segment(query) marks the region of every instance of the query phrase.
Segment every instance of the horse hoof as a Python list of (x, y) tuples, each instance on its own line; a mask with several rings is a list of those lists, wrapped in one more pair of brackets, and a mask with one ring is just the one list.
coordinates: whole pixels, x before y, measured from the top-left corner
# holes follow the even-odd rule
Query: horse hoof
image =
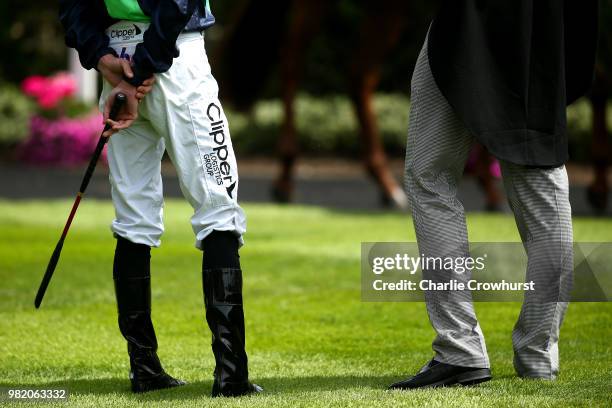
[(383, 192), (381, 199), (383, 207), (396, 209), (403, 210), (409, 210), (409, 201), (407, 196), (401, 188), (396, 188), (390, 192)]
[(608, 201), (608, 193), (607, 189), (603, 189), (593, 185), (588, 188), (587, 193), (587, 199), (592, 208), (597, 212), (600, 213), (605, 211), (607, 207)]
[(502, 207), (500, 203), (494, 202), (490, 202), (492, 203), (486, 203), (485, 210), (486, 212), (493, 213), (502, 212)]
[(293, 201), (293, 199), (291, 191), (280, 187), (276, 185), (272, 187), (271, 191), (271, 195), (274, 202), (278, 203), (285, 204), (289, 203)]

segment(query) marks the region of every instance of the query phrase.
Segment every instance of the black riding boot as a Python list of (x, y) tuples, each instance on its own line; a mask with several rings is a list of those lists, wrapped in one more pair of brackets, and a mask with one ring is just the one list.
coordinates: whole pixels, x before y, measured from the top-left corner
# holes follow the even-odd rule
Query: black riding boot
[(245, 331), (242, 298), (242, 275), (238, 258), (238, 241), (232, 233), (215, 231), (203, 241), (204, 256), (203, 267), (203, 285), (206, 310), (206, 319), (212, 334), (212, 348), (216, 363), (212, 393), (213, 397), (221, 396), (232, 397), (261, 392), (262, 388), (248, 381), (248, 361), (245, 349)]
[(113, 273), (118, 310), (118, 320), (120, 331), (127, 341), (130, 360), (130, 378), (132, 391), (137, 393), (179, 386), (185, 383), (170, 376), (164, 371), (157, 355), (157, 341), (151, 318), (150, 255), (150, 247), (140, 244), (135, 244), (125, 239), (118, 237), (114, 263)]

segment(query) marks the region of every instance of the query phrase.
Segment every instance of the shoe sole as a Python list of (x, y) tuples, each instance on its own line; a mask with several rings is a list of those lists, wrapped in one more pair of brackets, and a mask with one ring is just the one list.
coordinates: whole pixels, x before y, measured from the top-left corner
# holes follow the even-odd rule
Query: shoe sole
[(436, 388), (452, 386), (458, 384), (462, 386), (473, 386), (488, 381), (492, 379), (490, 369), (477, 369), (451, 377), (439, 382), (433, 383), (420, 387), (408, 388), (398, 387), (390, 389), (396, 389), (411, 390), (429, 388)]
[(480, 370), (471, 371), (457, 376), (457, 383), (461, 385), (466, 386), (474, 385), (491, 380), (492, 376), (490, 370), (491, 369), (478, 369)]
[(432, 388), (450, 386), (457, 384), (464, 386), (470, 386), (474, 385), (491, 380), (492, 377), (489, 369), (480, 369), (464, 373), (458, 375), (439, 382), (428, 385), (427, 387)]

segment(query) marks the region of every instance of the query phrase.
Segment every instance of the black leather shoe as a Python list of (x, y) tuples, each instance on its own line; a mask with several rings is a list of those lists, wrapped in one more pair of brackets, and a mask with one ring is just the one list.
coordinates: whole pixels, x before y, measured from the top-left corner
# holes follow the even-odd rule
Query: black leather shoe
[(479, 368), (456, 366), (438, 362), (433, 359), (414, 376), (403, 381), (395, 383), (387, 388), (391, 390), (404, 390), (422, 388), (432, 388), (448, 386), (457, 384), (466, 386), (488, 381), (492, 378), (490, 368)]

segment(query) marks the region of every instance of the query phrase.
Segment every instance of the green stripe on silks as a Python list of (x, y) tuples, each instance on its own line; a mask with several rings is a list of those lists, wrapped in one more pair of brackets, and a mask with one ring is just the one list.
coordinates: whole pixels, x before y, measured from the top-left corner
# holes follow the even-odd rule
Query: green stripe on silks
[(137, 0), (105, 0), (107, 10), (110, 16), (116, 19), (138, 22), (150, 22), (150, 17), (144, 14)]
[[(105, 0), (107, 10), (110, 16), (116, 19), (138, 22), (150, 22), (150, 17), (144, 13), (137, 0)], [(205, 7), (208, 13), (210, 13), (210, 0), (205, 0)]]

